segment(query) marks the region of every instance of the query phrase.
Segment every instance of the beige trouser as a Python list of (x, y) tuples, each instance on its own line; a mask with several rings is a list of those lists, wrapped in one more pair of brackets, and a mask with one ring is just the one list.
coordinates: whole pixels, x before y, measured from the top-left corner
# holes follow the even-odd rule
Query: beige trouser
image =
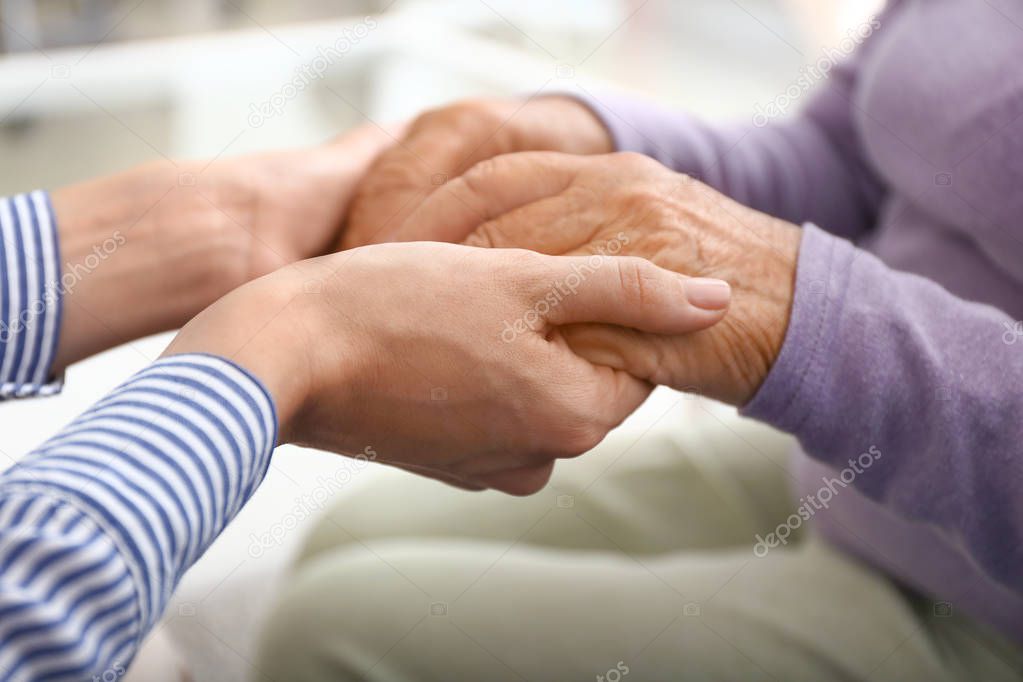
[(945, 615), (928, 600), (902, 590), (881, 575), (835, 551), (803, 527), (788, 544), (756, 557), (754, 537), (774, 530), (793, 510), (785, 459), (792, 441), (756, 424), (708, 414), (698, 422), (641, 433), (618, 430), (586, 457), (560, 464), (551, 487), (532, 498), (466, 493), (394, 471), (384, 482), (345, 497), (316, 528), (266, 629), (258, 667), (271, 680), (487, 681), (660, 680), (771, 680), (779, 682), (850, 680), (1019, 680), (1023, 657), (1020, 650), (957, 614)]

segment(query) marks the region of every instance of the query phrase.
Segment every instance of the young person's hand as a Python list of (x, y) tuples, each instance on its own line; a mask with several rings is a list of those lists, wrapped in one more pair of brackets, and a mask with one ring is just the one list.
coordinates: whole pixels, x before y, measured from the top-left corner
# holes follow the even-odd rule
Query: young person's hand
[(690, 281), (639, 258), (559, 258), (521, 250), (481, 249), (449, 244), (420, 243), (371, 246), (294, 264), (233, 291), (187, 324), (166, 353), (207, 352), (233, 359), (262, 379), (277, 402), (282, 442), (292, 442), (341, 453), (358, 453), (371, 446), (380, 460), (469, 488), (491, 487), (515, 494), (533, 493), (547, 482), (555, 459), (588, 451), (646, 398), (651, 386), (621, 371), (592, 364), (573, 353), (557, 331), (563, 325), (599, 322), (675, 336), (706, 328), (722, 319), (728, 301), (721, 300), (708, 310), (688, 301)]
[(158, 161), (118, 174), (61, 188), (51, 193), (59, 231), (65, 316), (54, 369), (59, 370), (80, 359), (132, 339), (178, 327), (233, 288), (288, 263), (328, 252), (339, 236), (355, 185), (391, 137), (375, 127), (363, 126), (318, 147), (206, 161), (182, 162)]
[(407, 216), (429, 195), (479, 162), (507, 153), (530, 151), (555, 151), (577, 154), (604, 154), (614, 150), (609, 132), (587, 106), (569, 96), (544, 96), (526, 100), (510, 99), (478, 99), (462, 101), (424, 113), (412, 122), (403, 138), (380, 155), (358, 188), (340, 246), (346, 248), (389, 241)]
[[(729, 282), (734, 293), (731, 309), (720, 325), (692, 335), (666, 336), (606, 326), (577, 325), (561, 331), (574, 350), (595, 362), (622, 369), (648, 381), (706, 395), (736, 405), (744, 405), (755, 393), (778, 357), (788, 324), (801, 231), (795, 226), (740, 205), (690, 177), (673, 172), (648, 158), (630, 153), (583, 157), (551, 153), (505, 155), (478, 165), (434, 194), (404, 222), (394, 239), (460, 241), (477, 246), (527, 248), (551, 255), (613, 253), (644, 257), (662, 267), (697, 278), (715, 278)], [(703, 294), (709, 302), (717, 294), (713, 284)]]

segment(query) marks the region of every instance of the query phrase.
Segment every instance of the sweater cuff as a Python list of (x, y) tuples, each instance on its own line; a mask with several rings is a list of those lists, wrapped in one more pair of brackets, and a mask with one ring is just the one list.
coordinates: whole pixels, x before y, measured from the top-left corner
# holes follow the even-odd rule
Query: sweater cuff
[(642, 103), (631, 97), (612, 93), (589, 93), (570, 92), (563, 95), (575, 99), (588, 108), (611, 134), (612, 145), (616, 151), (633, 151), (655, 157), (663, 156), (668, 150), (659, 150), (657, 141), (642, 131), (647, 127), (642, 125), (644, 119), (668, 117), (675, 119), (670, 127), (677, 126), (680, 115), (670, 115), (652, 104)]
[(634, 101), (622, 96), (605, 93), (598, 95), (590, 93), (564, 93), (587, 107), (600, 121), (608, 131), (612, 139), (615, 152), (629, 152), (646, 153), (649, 148), (654, 145), (653, 141), (646, 138), (642, 132), (629, 120), (634, 118), (633, 114), (639, 105)]
[(609, 132), (615, 151), (639, 153), (657, 160), (664, 165), (679, 172), (698, 174), (699, 169), (708, 167), (708, 158), (714, 157), (714, 151), (698, 133), (695, 120), (686, 113), (667, 109), (635, 97), (619, 94), (586, 92), (582, 93), (565, 93), (591, 110)]
[(48, 194), (42, 190), (0, 199), (0, 400), (56, 394), (63, 388), (63, 377), (53, 377), (52, 368), (60, 333), (62, 304), (62, 293), (60, 285), (60, 261), (57, 226)]
[(851, 243), (828, 234), (812, 224), (805, 224), (803, 232), (797, 269), (795, 293), (788, 329), (778, 358), (756, 395), (741, 411), (743, 415), (765, 422), (783, 431), (797, 435), (813, 415), (834, 339), (846, 300), (851, 271), (858, 251)]

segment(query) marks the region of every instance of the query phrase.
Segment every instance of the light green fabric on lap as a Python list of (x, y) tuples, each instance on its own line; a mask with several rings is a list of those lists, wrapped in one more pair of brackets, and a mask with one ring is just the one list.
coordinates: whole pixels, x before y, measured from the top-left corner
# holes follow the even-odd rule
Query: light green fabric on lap
[(755, 539), (778, 529), (795, 509), (786, 462), (793, 441), (759, 425), (696, 407), (697, 423), (642, 432), (618, 430), (584, 458), (560, 463), (551, 486), (534, 497), (518, 499), (492, 493), (470, 494), (395, 471), (377, 483), (346, 495), (314, 529), (266, 630), (258, 668), (273, 680), (488, 680), (570, 681), (575, 680), (813, 680), (1020, 680), (1023, 652), (957, 613), (947, 614), (929, 599), (906, 592), (881, 575), (830, 548), (806, 527), (795, 528), (787, 545), (754, 554)]

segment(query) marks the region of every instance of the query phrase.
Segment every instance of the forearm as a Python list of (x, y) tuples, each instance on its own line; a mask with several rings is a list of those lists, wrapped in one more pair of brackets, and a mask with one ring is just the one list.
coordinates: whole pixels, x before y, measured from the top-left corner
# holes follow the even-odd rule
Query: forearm
[(127, 666), (146, 633), (159, 618), (169, 596), (185, 571), (198, 559), (255, 490), (265, 474), (277, 434), (273, 402), (260, 383), (240, 367), (213, 356), (189, 355), (163, 360), (142, 371), (0, 477), (0, 614), (0, 677), (7, 679), (85, 679)]
[(994, 308), (960, 300), (929, 280), (887, 269), (878, 259), (810, 226), (804, 232), (793, 311), (782, 352), (759, 392), (745, 412), (796, 435), (809, 455), (839, 469), (862, 466), (857, 456), (874, 448), (882, 454), (852, 485), (905, 518), (933, 525), (947, 535), (993, 578), (1017, 591), (1023, 591), (1018, 567), (1023, 559), (1023, 463), (1021, 457), (1023, 397), (1017, 389), (1023, 381), (1023, 360), (1017, 344), (1006, 344), (1003, 334), (1015, 327), (1009, 317)]
[(200, 174), (199, 164), (153, 163), (116, 175), (80, 183), (52, 192), (61, 252), (60, 292), (64, 302), (64, 315), (54, 367), (56, 371), (97, 352), (146, 335), (177, 328), (231, 288), (246, 280), (249, 238), (242, 226), (250, 224), (255, 198), (239, 183), (229, 184)]

